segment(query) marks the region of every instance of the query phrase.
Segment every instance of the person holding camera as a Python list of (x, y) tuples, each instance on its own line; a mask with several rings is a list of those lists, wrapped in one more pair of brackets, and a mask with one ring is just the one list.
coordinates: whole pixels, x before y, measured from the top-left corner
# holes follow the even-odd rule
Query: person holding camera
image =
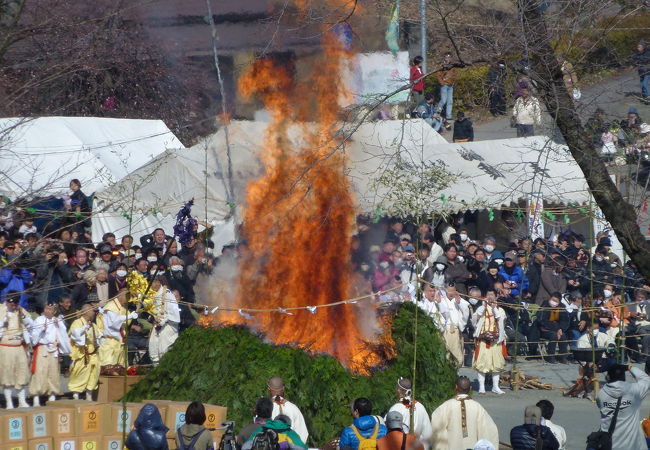
[[(607, 372), (607, 382), (598, 393), (597, 402), (601, 415), (600, 424), (601, 433), (594, 433), (602, 436), (603, 432), (610, 435), (612, 450), (638, 449), (647, 448), (646, 441), (640, 423), (641, 421), (639, 411), (642, 403), (650, 389), (650, 377), (642, 370), (636, 367), (617, 364), (610, 367)], [(626, 382), (626, 376), (627, 371), (635, 378), (636, 383)]]

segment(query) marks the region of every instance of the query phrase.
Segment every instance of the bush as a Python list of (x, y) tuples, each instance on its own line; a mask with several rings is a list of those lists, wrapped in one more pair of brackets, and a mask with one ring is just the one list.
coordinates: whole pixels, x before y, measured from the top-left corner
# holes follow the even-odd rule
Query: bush
[[(375, 413), (383, 415), (395, 401), (396, 380), (400, 376), (412, 377), (414, 342), (413, 328), (415, 307), (411, 304), (404, 304), (393, 320), (392, 331), (397, 357), (371, 376), (354, 375), (342, 367), (338, 361), (327, 355), (310, 355), (301, 350), (284, 346), (269, 345), (243, 327), (230, 327), (207, 329), (194, 326), (184, 332), (154, 370), (148, 376), (133, 387), (126, 397), (127, 401), (140, 401), (144, 399), (164, 399), (189, 402), (195, 400), (228, 407), (228, 418), (235, 421), (238, 428), (251, 422), (253, 407), (258, 397), (266, 394), (266, 381), (273, 376), (282, 376), (287, 389), (287, 397), (301, 408), (310, 432), (309, 443), (311, 447), (322, 445), (338, 435), (351, 422), (350, 405), (355, 398), (364, 396), (372, 399)], [(417, 366), (415, 395), (430, 411), (453, 394), (456, 370), (446, 359), (444, 343), (435, 328), (432, 321), (420, 311), (418, 322)]]

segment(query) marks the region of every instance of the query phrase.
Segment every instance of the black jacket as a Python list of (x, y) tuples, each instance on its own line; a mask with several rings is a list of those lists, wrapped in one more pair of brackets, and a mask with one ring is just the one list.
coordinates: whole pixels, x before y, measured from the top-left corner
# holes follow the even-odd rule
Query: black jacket
[(556, 320), (549, 320), (552, 313), (557, 312), (544, 308), (551, 308), (547, 300), (542, 304), (542, 308), (537, 312), (536, 317), (538, 325), (542, 331), (556, 331), (561, 328), (564, 333), (568, 330), (570, 323), (570, 318), (566, 309), (560, 304), (557, 308), (558, 316)]
[(505, 69), (498, 66), (491, 66), (488, 71), (487, 78), (488, 85), (488, 89), (490, 93), (499, 94), (505, 93), (504, 81), (505, 77)]
[(474, 138), (473, 125), (469, 119), (465, 118), (464, 120), (460, 121), (454, 121), (453, 137), (453, 141), (457, 140), (466, 139), (472, 142)]
[(549, 428), (545, 426), (541, 426), (530, 424), (524, 424), (512, 428), (510, 432), (510, 443), (515, 450), (535, 450), (536, 448), (537, 428), (541, 428), (540, 433), (540, 437), (543, 443), (542, 448), (544, 450), (555, 450), (559, 449), (559, 443)]

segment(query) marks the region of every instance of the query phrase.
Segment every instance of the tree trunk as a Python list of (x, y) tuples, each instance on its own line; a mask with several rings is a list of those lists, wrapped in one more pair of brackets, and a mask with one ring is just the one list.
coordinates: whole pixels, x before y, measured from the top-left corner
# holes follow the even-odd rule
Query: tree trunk
[(518, 0), (518, 7), (523, 19), (524, 33), (529, 42), (534, 64), (533, 78), (538, 84), (541, 98), (562, 134), (571, 153), (583, 172), (593, 197), (615, 232), (625, 251), (645, 279), (650, 281), (650, 246), (646, 241), (637, 223), (637, 216), (632, 205), (626, 202), (609, 175), (606, 166), (599, 157), (598, 150), (590, 139), (585, 138), (586, 134), (581, 120), (577, 112), (571, 95), (564, 85), (561, 67), (550, 44), (550, 38), (543, 15), (539, 10), (539, 0)]

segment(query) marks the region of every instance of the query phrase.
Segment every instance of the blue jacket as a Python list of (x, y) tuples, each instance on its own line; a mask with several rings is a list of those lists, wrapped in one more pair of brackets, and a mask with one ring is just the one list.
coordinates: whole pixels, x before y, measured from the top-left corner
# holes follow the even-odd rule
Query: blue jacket
[(154, 405), (148, 402), (140, 411), (137, 418), (134, 423), (134, 428), (129, 434), (125, 443), (126, 447), (130, 450), (168, 450), (168, 444), (166, 438), (166, 434), (168, 429), (164, 424), (158, 408)]
[[(368, 438), (373, 434), (374, 428), (377, 422), (374, 416), (368, 415), (357, 418), (353, 421), (353, 425), (357, 428), (359, 432), (364, 438)], [(359, 445), (359, 441), (351, 427), (346, 427), (343, 431), (340, 440), (339, 446), (342, 448), (346, 446), (350, 447), (354, 450), (357, 450)], [(379, 424), (379, 428), (377, 438), (384, 437), (387, 433), (387, 429), (384, 424)]]
[[(31, 272), (25, 269), (11, 268), (4, 268), (0, 270), (0, 300), (5, 301), (8, 291), (24, 292), (32, 281), (33, 277)], [(19, 306), (24, 308), (28, 308), (28, 296), (24, 293), (20, 295)]]
[(506, 281), (513, 281), (517, 283), (517, 287), (511, 289), (511, 295), (514, 297), (518, 297), (521, 291), (527, 291), (529, 287), (529, 282), (523, 271), (519, 266), (515, 265), (512, 269), (511, 274), (507, 274), (505, 266), (501, 267), (498, 273)]

